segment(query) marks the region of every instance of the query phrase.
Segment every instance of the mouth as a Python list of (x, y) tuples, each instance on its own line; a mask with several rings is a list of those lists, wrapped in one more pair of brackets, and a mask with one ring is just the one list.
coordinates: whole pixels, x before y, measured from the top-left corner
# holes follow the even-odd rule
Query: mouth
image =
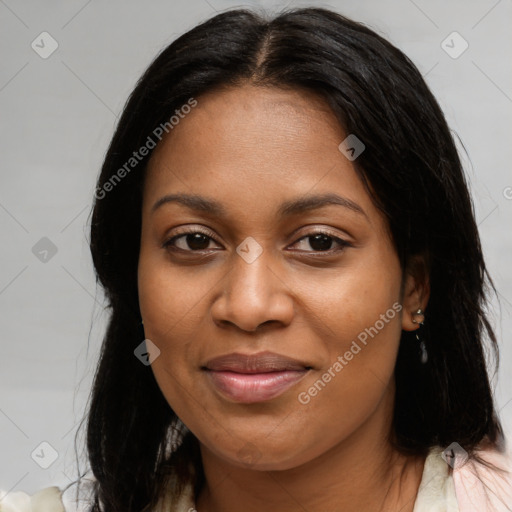
[(299, 382), (313, 368), (306, 363), (271, 352), (263, 352), (252, 355), (236, 353), (226, 355), (208, 361), (201, 369), (206, 372), (209, 381), (216, 391), (229, 400), (240, 403), (254, 403), (267, 401), (279, 396)]

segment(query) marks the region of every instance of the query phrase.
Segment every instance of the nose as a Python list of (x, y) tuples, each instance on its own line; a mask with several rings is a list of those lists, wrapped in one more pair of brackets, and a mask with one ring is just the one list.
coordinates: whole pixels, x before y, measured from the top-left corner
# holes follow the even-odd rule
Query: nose
[(277, 263), (273, 263), (268, 251), (264, 251), (255, 261), (249, 263), (234, 252), (231, 269), (219, 284), (220, 291), (210, 310), (214, 321), (220, 328), (233, 325), (245, 331), (253, 332), (263, 328), (264, 324), (278, 324), (282, 327), (290, 324), (294, 314), (294, 304), (292, 291), (286, 282), (286, 278), (277, 274)]

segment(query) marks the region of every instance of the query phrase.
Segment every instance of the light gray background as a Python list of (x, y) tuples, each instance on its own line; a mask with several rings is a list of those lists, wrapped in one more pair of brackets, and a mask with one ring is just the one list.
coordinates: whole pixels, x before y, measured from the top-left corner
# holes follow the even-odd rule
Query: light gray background
[[(151, 1), (34, 1), (0, 0), (0, 47), (2, 62), (0, 73), (1, 144), (0, 197), (1, 254), (0, 277), (0, 490), (33, 492), (48, 485), (64, 486), (76, 477), (73, 438), (88, 395), (105, 322), (101, 294), (97, 292), (86, 239), (88, 217), (97, 174), (120, 111), (135, 82), (154, 56), (177, 36), (218, 11), (242, 5), (258, 5), (273, 11), (283, 6), (309, 5), (313, 2), (238, 2), (223, 0)], [(512, 209), (511, 140), (512, 102), (511, 33), (512, 7), (511, 0), (435, 1), (417, 0), (314, 2), (366, 23), (400, 47), (419, 67), (470, 155), (463, 156), (471, 186), (487, 262), (501, 296), (501, 312), (495, 302), (494, 319), (501, 346), (502, 367), (495, 381), (498, 406), (507, 431), (512, 433), (512, 350), (511, 346), (512, 310), (511, 231)], [(49, 32), (59, 45), (52, 55), (44, 60), (30, 46), (43, 30)], [(58, 459), (45, 471), (30, 456), (44, 440), (58, 452)], [(455, 60), (440, 45), (455, 30), (469, 43), (469, 48)], [(46, 262), (38, 260), (31, 249), (42, 237), (50, 238), (58, 252)]]

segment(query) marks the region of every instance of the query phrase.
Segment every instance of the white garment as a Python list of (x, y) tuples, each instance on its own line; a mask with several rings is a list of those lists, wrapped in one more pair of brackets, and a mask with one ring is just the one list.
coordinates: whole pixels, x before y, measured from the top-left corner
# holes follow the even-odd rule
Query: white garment
[(443, 449), (439, 447), (434, 447), (430, 451), (426, 458), (422, 476), (414, 507), (412, 512), (460, 512), (457, 502), (453, 477), (450, 473), (450, 467), (441, 456)]

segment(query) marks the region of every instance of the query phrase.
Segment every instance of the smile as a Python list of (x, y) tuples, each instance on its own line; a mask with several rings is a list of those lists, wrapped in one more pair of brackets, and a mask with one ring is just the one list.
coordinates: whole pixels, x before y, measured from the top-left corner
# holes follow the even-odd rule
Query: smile
[(255, 355), (231, 354), (213, 359), (202, 367), (214, 389), (226, 398), (239, 403), (254, 403), (267, 401), (279, 396), (303, 379), (312, 367), (293, 359), (269, 352), (263, 352)]
[(297, 383), (304, 377), (308, 370), (300, 371), (282, 371), (251, 374), (247, 374), (225, 371), (209, 371), (208, 375), (215, 388), (228, 398), (235, 401), (245, 403), (251, 403), (267, 401), (280, 395)]

